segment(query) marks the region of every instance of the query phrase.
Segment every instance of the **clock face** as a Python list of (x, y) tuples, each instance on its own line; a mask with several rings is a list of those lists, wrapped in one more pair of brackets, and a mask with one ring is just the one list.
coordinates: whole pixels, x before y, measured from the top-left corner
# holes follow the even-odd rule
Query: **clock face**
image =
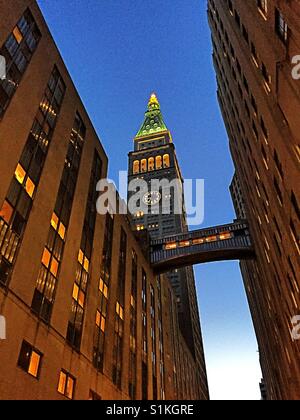
[(161, 194), (157, 191), (153, 191), (144, 195), (143, 200), (144, 203), (149, 206), (154, 206), (158, 204), (160, 202), (161, 198)]

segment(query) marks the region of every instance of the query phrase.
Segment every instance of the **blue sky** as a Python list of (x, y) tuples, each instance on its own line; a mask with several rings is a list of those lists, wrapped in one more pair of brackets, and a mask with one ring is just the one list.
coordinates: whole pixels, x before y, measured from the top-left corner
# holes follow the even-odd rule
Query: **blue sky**
[[(205, 202), (205, 220), (203, 226), (222, 224), (233, 221), (234, 213), (228, 188), (234, 171), (229, 151), (228, 141), (216, 99), (216, 82), (212, 65), (210, 35), (206, 18), (206, 0), (38, 0), (52, 33), (110, 159), (109, 175), (117, 181), (119, 170), (127, 170), (127, 156), (133, 145), (133, 138), (141, 125), (149, 96), (154, 90), (158, 95), (166, 124), (172, 133), (184, 178), (204, 178), (206, 187)], [(209, 264), (195, 267), (210, 388), (212, 399), (259, 399), (259, 381), (261, 377), (256, 342), (238, 264), (232, 262)]]

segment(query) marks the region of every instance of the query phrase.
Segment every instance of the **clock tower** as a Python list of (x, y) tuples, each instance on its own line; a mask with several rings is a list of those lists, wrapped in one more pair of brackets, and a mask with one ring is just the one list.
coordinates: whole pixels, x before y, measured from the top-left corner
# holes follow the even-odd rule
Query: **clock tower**
[[(183, 179), (178, 162), (174, 145), (171, 134), (164, 121), (157, 96), (153, 93), (150, 98), (143, 123), (134, 140), (134, 151), (129, 153), (128, 182), (138, 179), (142, 179), (148, 183), (148, 192), (143, 197), (143, 203), (149, 210), (145, 212), (140, 211), (132, 215), (136, 230), (147, 230), (152, 239), (175, 235), (188, 231), (183, 195)], [(193, 267), (189, 267), (167, 273), (177, 298), (179, 323), (184, 337), (199, 366), (199, 376), (201, 381), (206, 378), (206, 374), (201, 331)], [(177, 195), (172, 188), (167, 198), (165, 195), (165, 191), (161, 189), (152, 189), (152, 180), (163, 181), (161, 180), (176, 181), (177, 189)], [(164, 211), (164, 199), (168, 199), (169, 207), (168, 212)], [(128, 201), (132, 193), (128, 192)], [(179, 212), (178, 206), (182, 207)], [(207, 383), (201, 385), (206, 387)]]

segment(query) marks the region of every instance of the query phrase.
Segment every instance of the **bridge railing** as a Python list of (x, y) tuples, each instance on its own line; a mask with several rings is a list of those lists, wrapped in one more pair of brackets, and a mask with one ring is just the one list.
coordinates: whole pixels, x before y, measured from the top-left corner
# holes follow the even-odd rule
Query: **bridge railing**
[(152, 246), (157, 246), (168, 243), (175, 242), (187, 241), (210, 236), (219, 235), (223, 233), (233, 233), (238, 231), (242, 231), (248, 233), (248, 223), (242, 220), (233, 223), (204, 229), (192, 231), (186, 233), (182, 233), (175, 235), (169, 236), (162, 238), (152, 240), (151, 243)]

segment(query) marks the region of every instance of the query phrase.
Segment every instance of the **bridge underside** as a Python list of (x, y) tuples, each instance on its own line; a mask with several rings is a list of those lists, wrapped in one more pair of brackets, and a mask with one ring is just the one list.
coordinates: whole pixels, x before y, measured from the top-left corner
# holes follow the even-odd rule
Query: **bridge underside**
[(188, 266), (213, 262), (229, 261), (236, 260), (249, 260), (255, 258), (255, 251), (251, 248), (247, 248), (241, 249), (233, 248), (235, 249), (230, 249), (214, 250), (195, 252), (188, 255), (177, 255), (173, 257), (169, 257), (166, 259), (152, 264), (153, 269), (156, 274), (161, 274)]

